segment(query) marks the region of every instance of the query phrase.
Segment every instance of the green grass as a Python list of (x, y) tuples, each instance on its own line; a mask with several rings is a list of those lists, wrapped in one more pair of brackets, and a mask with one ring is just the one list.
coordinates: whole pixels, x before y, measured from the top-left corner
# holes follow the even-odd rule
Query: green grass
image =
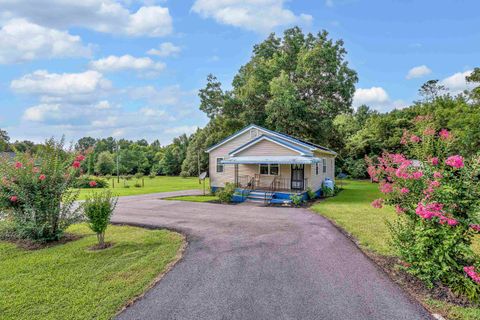
[(73, 225), (68, 232), (86, 235), (82, 239), (44, 249), (33, 251), (27, 251), (7, 242), (0, 242), (0, 319), (109, 319), (130, 300), (144, 291), (158, 275), (164, 271), (167, 265), (174, 260), (184, 240), (180, 234), (164, 230), (149, 230), (135, 227), (119, 226), (110, 226), (107, 231), (106, 238), (114, 243), (113, 247), (99, 251), (90, 251), (88, 248), (96, 243), (96, 236), (84, 225)]
[[(198, 179), (199, 178), (191, 177), (184, 178), (175, 176), (160, 176), (153, 179), (144, 176), (144, 187), (138, 188), (134, 186), (137, 182), (141, 184), (141, 181), (134, 178), (128, 181), (121, 179), (119, 184), (116, 179), (109, 179), (111, 189), (116, 195), (121, 196), (148, 194), (162, 192), (177, 191), (203, 188), (203, 184), (199, 184)], [(79, 199), (81, 200), (85, 199), (88, 193), (101, 191), (103, 189), (81, 189)], [(207, 190), (209, 187), (209, 182), (205, 181)], [(130, 188), (124, 188), (124, 181), (129, 187)], [(112, 187), (114, 183), (115, 188)]]
[[(373, 184), (367, 181), (342, 181), (344, 189), (338, 196), (333, 197), (314, 205), (312, 209), (324, 216), (329, 218), (355, 237), (361, 246), (367, 249), (383, 255), (394, 255), (393, 251), (388, 244), (390, 238), (387, 227), (385, 222), (394, 219), (396, 214), (392, 208), (374, 209), (370, 204), (374, 199), (379, 198), (381, 194), (378, 189), (378, 184)], [(445, 315), (450, 319), (458, 319), (467, 320), (480, 319), (480, 308), (466, 308), (457, 306), (433, 299), (429, 299), (423, 302), (429, 305), (432, 309)], [(475, 251), (480, 253), (480, 239), (476, 239), (473, 245)]]
[(394, 219), (396, 214), (392, 208), (373, 209), (370, 203), (375, 199), (380, 197), (380, 193), (378, 190), (378, 185), (363, 181), (342, 181), (344, 190), (335, 197), (330, 198), (325, 201), (320, 202), (312, 207), (313, 210), (333, 220), (339, 225), (354, 236), (359, 241), (360, 245), (369, 249), (385, 255), (394, 255), (388, 244), (389, 239), (388, 230), (384, 221)]
[(180, 201), (199, 202), (205, 202), (218, 201), (218, 197), (214, 195), (208, 195), (202, 196), (204, 195), (200, 195), (196, 196), (181, 196), (165, 198), (162, 200), (176, 200)]

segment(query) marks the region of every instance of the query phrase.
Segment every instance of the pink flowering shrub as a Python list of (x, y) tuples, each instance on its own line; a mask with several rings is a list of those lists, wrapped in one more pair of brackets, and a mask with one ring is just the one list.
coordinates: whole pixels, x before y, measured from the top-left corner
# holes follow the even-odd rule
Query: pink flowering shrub
[(72, 185), (79, 173), (79, 169), (75, 165), (74, 155), (64, 150), (63, 141), (57, 142), (51, 139), (34, 155), (28, 154), (18, 154), (14, 162), (7, 158), (0, 158), (0, 172), (1, 176), (0, 193), (0, 208), (7, 213), (7, 219), (12, 222), (14, 236), (18, 238), (26, 238), (39, 241), (54, 241), (60, 238), (67, 227), (79, 219), (81, 213), (79, 207), (74, 205), (79, 192), (72, 189)]
[(408, 267), (408, 271), (421, 279), (430, 286), (440, 283), (447, 285), (455, 292), (466, 296), (473, 300), (480, 301), (480, 259), (473, 252), (470, 247), (473, 236), (480, 232), (480, 157), (464, 157), (450, 151), (454, 147), (452, 134), (447, 129), (435, 130), (429, 119), (420, 119), (414, 123), (416, 129), (414, 133), (405, 131), (401, 140), (409, 155), (384, 153), (375, 162), (367, 157), (368, 171), (372, 180), (378, 182), (383, 197), (374, 201), (371, 206), (378, 208), (387, 205), (394, 207), (399, 217), (389, 227), (394, 248)]

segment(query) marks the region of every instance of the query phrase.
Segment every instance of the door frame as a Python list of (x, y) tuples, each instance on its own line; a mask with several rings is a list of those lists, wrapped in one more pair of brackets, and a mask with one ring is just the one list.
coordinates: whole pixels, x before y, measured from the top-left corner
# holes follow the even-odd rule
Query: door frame
[[(290, 186), (291, 190), (299, 190), (303, 191), (305, 188), (305, 165), (303, 164), (292, 164), (290, 165), (291, 173), (291, 181)], [(294, 171), (300, 171), (302, 172), (302, 176), (301, 180), (294, 180), (293, 177)], [(302, 187), (294, 187), (294, 181), (296, 182), (300, 182), (300, 186)], [(293, 165), (294, 166), (301, 166), (301, 169), (294, 169)]]

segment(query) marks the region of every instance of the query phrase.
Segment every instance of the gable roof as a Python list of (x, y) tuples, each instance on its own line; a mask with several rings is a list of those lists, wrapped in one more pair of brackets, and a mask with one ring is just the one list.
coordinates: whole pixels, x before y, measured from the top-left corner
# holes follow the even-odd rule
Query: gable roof
[(270, 130), (257, 125), (252, 124), (247, 126), (239, 131), (227, 137), (216, 144), (208, 148), (206, 151), (208, 153), (220, 146), (253, 128), (266, 132), (272, 136), (285, 140), (288, 142), (299, 145), (304, 148), (306, 148), (311, 151), (317, 150), (321, 150), (334, 155), (337, 153), (325, 147), (321, 146), (301, 140), (290, 136), (285, 134)]
[(283, 147), (297, 152), (303, 156), (314, 156), (310, 149), (304, 148), (273, 136), (266, 135), (262, 135), (254, 139), (237, 148), (229, 153), (230, 156), (233, 156), (238, 153), (249, 148), (254, 145), (262, 141), (266, 140), (274, 143), (279, 145)]

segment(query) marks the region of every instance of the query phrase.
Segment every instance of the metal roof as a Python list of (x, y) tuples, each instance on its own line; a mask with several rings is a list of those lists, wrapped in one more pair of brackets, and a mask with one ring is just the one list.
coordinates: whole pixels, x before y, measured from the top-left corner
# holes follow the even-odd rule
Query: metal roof
[(307, 148), (310, 150), (321, 150), (331, 154), (336, 155), (337, 153), (327, 148), (292, 137), (285, 134), (270, 130), (257, 125), (252, 124), (247, 126), (239, 131), (227, 137), (216, 144), (208, 148), (205, 152), (209, 152), (229, 141), (234, 138), (253, 128), (255, 128), (268, 133), (279, 138), (286, 140), (293, 143)]
[(232, 157), (221, 161), (222, 164), (306, 164), (317, 163), (322, 162), (320, 158), (313, 157), (299, 156), (242, 156), (238, 157)]

